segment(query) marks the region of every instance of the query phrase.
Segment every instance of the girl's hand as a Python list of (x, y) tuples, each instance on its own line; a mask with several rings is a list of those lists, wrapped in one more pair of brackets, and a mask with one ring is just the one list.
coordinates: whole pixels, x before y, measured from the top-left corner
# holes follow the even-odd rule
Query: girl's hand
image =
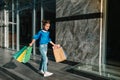
[(56, 47), (59, 48), (60, 46), (60, 44), (56, 44)]
[(30, 43), (29, 46), (32, 46), (34, 44)]
[(60, 48), (60, 45), (59, 44), (55, 44), (53, 47), (54, 49), (59, 48)]
[(29, 42), (29, 46), (32, 46), (35, 41), (35, 40), (34, 38), (30, 44)]

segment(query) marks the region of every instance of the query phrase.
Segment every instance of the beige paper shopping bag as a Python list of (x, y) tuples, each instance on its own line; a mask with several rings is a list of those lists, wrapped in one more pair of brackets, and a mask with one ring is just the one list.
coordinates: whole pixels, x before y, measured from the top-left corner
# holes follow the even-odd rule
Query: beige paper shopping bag
[(58, 47), (60, 48), (53, 48), (53, 51), (56, 63), (57, 62), (61, 62), (67, 59), (66, 58), (66, 57), (62, 47)]

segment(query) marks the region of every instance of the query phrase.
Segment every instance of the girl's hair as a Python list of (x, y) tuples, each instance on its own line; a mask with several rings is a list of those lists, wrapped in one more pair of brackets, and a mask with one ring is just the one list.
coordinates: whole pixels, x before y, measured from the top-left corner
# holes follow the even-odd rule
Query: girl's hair
[(43, 28), (46, 24), (50, 24), (50, 20), (42, 20), (43, 26)]

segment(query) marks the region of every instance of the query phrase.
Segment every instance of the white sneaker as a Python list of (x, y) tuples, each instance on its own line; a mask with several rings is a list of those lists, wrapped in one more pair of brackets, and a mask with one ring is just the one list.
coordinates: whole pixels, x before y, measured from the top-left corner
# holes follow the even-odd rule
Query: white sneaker
[(39, 71), (37, 72), (44, 75), (44, 72), (43, 71)]
[(47, 77), (53, 75), (53, 73), (49, 72), (45, 72), (44, 75), (44, 77)]

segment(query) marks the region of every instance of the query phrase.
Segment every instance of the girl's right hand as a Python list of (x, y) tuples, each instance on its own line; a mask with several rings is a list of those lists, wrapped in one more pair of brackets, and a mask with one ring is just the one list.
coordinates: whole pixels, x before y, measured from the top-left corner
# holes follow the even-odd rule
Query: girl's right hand
[(35, 41), (35, 40), (34, 38), (30, 44), (29, 42), (29, 46), (32, 46)]
[(34, 44), (30, 43), (29, 46), (32, 46)]

